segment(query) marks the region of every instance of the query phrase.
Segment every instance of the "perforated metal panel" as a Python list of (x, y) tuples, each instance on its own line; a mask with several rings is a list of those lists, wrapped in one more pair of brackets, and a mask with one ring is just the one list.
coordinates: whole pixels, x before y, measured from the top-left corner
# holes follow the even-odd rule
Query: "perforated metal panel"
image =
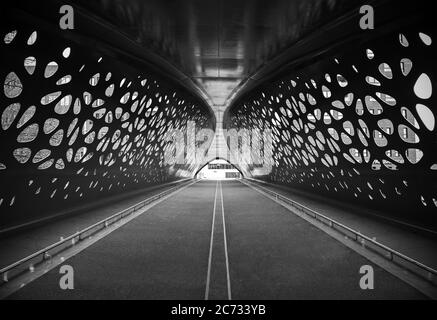
[(437, 158), (435, 117), (436, 113), (435, 84), (436, 75), (435, 58), (435, 35), (429, 20), (382, 35), (374, 39), (346, 44), (336, 54), (313, 61), (281, 78), (268, 84), (260, 86), (255, 92), (248, 94), (235, 103), (229, 112), (227, 127), (232, 128), (272, 128), (274, 135), (273, 170), (265, 179), (318, 194), (403, 216), (408, 219), (421, 219), (431, 223), (437, 223)]
[(0, 223), (1, 227), (72, 208), (100, 198), (175, 179), (179, 170), (194, 170), (187, 162), (176, 167), (164, 164), (164, 154), (171, 142), (166, 140), (165, 135), (170, 129), (184, 129), (189, 121), (195, 121), (197, 128), (214, 128), (214, 118), (211, 110), (179, 86), (160, 78), (144, 69), (137, 69), (106, 54), (95, 47), (82, 46), (32, 24), (8, 22), (3, 21), (1, 45), (2, 59), (0, 77), (3, 82), (0, 104), (1, 127), (0, 132), (1, 149), (0, 158)]

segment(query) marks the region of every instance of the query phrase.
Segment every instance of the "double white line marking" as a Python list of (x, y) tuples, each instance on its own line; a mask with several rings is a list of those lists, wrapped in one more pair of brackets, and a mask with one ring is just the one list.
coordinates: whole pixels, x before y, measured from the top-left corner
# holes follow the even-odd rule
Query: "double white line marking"
[(226, 228), (225, 218), (224, 213), (223, 196), (222, 185), (219, 179), (216, 184), (213, 212), (211, 232), (210, 243), (209, 255), (208, 260), (208, 265), (206, 285), (205, 296), (205, 300), (208, 300), (209, 296), (210, 288), (211, 266), (212, 262), (214, 236), (215, 222), (217, 203), (217, 199), (218, 189), (220, 189), (221, 209), (222, 214), (223, 236), (223, 240), (225, 256), (226, 273), (227, 281), (227, 294), (228, 300), (231, 300), (231, 288), (229, 266), (229, 262), (227, 241)]

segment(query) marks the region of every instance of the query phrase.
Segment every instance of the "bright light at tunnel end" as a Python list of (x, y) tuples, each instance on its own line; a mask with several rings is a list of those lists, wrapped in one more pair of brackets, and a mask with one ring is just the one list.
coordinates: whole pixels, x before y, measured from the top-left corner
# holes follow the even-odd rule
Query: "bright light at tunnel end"
[(211, 161), (207, 164), (196, 174), (196, 178), (200, 179), (209, 180), (226, 180), (239, 179), (243, 176), (238, 169), (233, 165), (227, 161), (223, 159), (216, 159)]
[[(244, 172), (250, 167), (258, 175), (265, 175), (270, 173), (274, 162), (273, 157), (273, 134), (271, 129), (242, 129), (240, 130), (233, 129), (229, 130), (223, 130), (223, 135), (228, 147), (228, 161)], [(183, 165), (188, 163), (198, 167), (202, 165), (209, 159), (218, 159), (219, 155), (215, 154), (216, 150), (211, 150), (210, 146), (215, 135), (214, 131), (208, 128), (198, 129), (193, 121), (188, 121), (185, 129), (176, 129), (170, 128), (165, 134), (164, 141), (168, 143), (164, 148), (164, 164), (171, 166), (177, 164)]]

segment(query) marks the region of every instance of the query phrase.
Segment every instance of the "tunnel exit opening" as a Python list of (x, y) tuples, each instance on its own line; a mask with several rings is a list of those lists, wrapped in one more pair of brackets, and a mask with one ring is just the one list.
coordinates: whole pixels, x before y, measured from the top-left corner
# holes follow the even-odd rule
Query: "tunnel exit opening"
[(195, 175), (196, 179), (213, 180), (220, 180), (239, 179), (243, 177), (242, 173), (238, 168), (228, 161), (220, 158), (216, 158), (206, 164), (201, 168), (199, 170)]

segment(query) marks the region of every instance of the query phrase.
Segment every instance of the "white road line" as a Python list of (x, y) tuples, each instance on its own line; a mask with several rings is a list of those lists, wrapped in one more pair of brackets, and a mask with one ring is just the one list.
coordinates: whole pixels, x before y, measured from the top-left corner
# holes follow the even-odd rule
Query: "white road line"
[(214, 203), (213, 210), (212, 225), (211, 230), (210, 245), (208, 261), (207, 277), (206, 282), (205, 296), (205, 300), (208, 300), (209, 294), (210, 280), (211, 270), (212, 258), (213, 244), (214, 234), (215, 224), (216, 204), (218, 185), (218, 180), (216, 184)]
[(226, 230), (226, 226), (224, 214), (223, 194), (222, 189), (222, 185), (220, 181), (221, 204), (222, 212), (223, 232), (224, 242), (225, 256), (226, 264), (227, 282), (227, 286), (228, 300), (232, 300), (231, 293), (231, 287), (230, 276), (229, 265), (228, 250), (227, 241)]

